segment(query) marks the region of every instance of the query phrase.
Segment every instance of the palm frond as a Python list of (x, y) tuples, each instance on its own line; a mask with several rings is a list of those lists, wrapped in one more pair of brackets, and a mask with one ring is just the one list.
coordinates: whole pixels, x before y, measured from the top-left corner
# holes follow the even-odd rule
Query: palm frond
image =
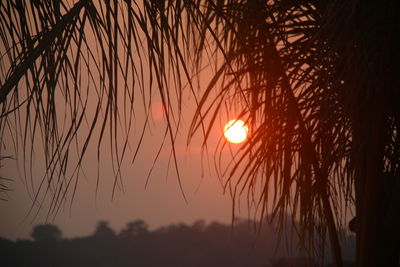
[[(266, 1), (233, 0), (223, 1), (198, 0), (194, 1), (100, 1), (80, 0), (71, 6), (62, 1), (31, 1), (15, 0), (0, 4), (0, 37), (2, 48), (0, 67), (0, 105), (0, 143), (10, 137), (17, 151), (22, 149), (25, 177), (32, 175), (35, 153), (43, 152), (46, 172), (38, 187), (27, 181), (35, 205), (48, 195), (52, 198), (49, 214), (55, 215), (68, 197), (72, 202), (88, 148), (93, 145), (97, 148), (98, 163), (107, 143), (110, 147), (115, 179), (114, 189), (122, 185), (121, 166), (130, 146), (128, 137), (138, 120), (135, 114), (137, 98), (148, 116), (154, 93), (161, 98), (166, 118), (165, 140), (170, 141), (173, 163), (179, 179), (179, 174), (174, 145), (182, 111), (183, 91), (187, 86), (197, 96), (193, 74), (198, 75), (206, 65), (216, 71), (197, 103), (198, 107), (190, 129), (189, 139), (200, 131), (204, 139), (204, 151), (213, 128), (222, 114), (233, 114), (251, 124), (251, 138), (235, 151), (223, 141), (218, 142), (214, 164), (219, 174), (225, 178), (225, 188), (231, 192), (234, 202), (245, 196), (249, 207), (255, 207), (260, 218), (277, 219), (283, 227), (287, 212), (300, 223), (296, 229), (311, 252), (318, 254), (323, 248), (328, 233), (336, 264), (341, 265), (338, 227), (343, 226), (346, 212), (355, 204), (357, 216), (375, 220), (371, 224), (358, 218), (358, 245), (365, 255), (372, 244), (369, 233), (379, 225), (376, 219), (384, 198), (392, 199), (385, 218), (393, 215), (395, 194), (399, 189), (399, 109), (397, 104), (399, 80), (398, 23), (398, 3), (391, 1), (384, 5), (371, 1), (296, 1), (288, 0)], [(146, 118), (133, 156), (135, 160), (148, 126)], [(225, 150), (232, 154), (232, 160), (225, 165), (223, 157)], [(39, 152), (36, 144), (41, 141), (43, 146)], [(366, 236), (362, 248), (360, 236)], [(389, 197), (378, 197), (385, 191)]]
[[(222, 63), (216, 79), (222, 80), (222, 91), (218, 95), (219, 100), (213, 101), (206, 107), (211, 90), (219, 90), (214, 87), (217, 81), (211, 83), (200, 102), (198, 114), (214, 116), (221, 111), (221, 101), (231, 108), (232, 103), (239, 103), (235, 112), (245, 119), (252, 128), (251, 139), (240, 148), (241, 153), (234, 155), (233, 164), (228, 165), (227, 178), (227, 186), (232, 187), (238, 196), (245, 194), (250, 205), (258, 208), (261, 219), (270, 209), (271, 219), (284, 218), (286, 213), (291, 213), (293, 218), (300, 221), (300, 235), (311, 250), (317, 251), (315, 233), (319, 234), (324, 244), (326, 229), (330, 232), (331, 243), (340, 259), (340, 249), (336, 229), (342, 222), (337, 220), (342, 211), (340, 207), (333, 209), (331, 203), (340, 203), (351, 195), (352, 191), (340, 188), (351, 188), (352, 174), (349, 168), (351, 132), (349, 130), (349, 119), (343, 112), (342, 106), (338, 99), (341, 87), (336, 86), (331, 68), (325, 68), (336, 61), (335, 53), (330, 52), (331, 47), (325, 44), (325, 36), (320, 36), (321, 14), (315, 6), (306, 2), (280, 1), (270, 5), (260, 1), (227, 1), (215, 6), (212, 2), (210, 20), (220, 18), (214, 22), (212, 31), (215, 35), (224, 52), (223, 58), (230, 61)], [(192, 131), (195, 131), (204, 119), (199, 116), (194, 119)], [(226, 146), (221, 146), (218, 152), (222, 154)], [(222, 49), (215, 45), (215, 54)], [(214, 113), (209, 112), (214, 108)]]
[[(97, 147), (97, 160), (100, 164), (105, 144), (110, 145), (111, 157), (115, 179), (113, 191), (122, 186), (121, 165), (131, 145), (128, 138), (140, 120), (135, 119), (135, 109), (144, 109), (147, 115), (155, 94), (161, 99), (167, 117), (166, 136), (173, 148), (176, 137), (176, 129), (180, 122), (182, 91), (190, 77), (187, 64), (191, 59), (185, 49), (190, 38), (188, 29), (184, 28), (193, 11), (185, 8), (185, 3), (181, 1), (171, 2), (102, 1), (96, 2), (81, 0), (71, 6), (64, 1), (16, 1), (0, 3), (0, 28), (2, 45), (5, 49), (1, 54), (0, 102), (2, 106), (0, 124), (2, 144), (11, 137), (16, 153), (22, 149), (26, 181), (34, 206), (48, 196), (51, 200), (49, 215), (55, 216), (67, 198), (72, 203), (89, 147)], [(46, 170), (41, 181), (37, 186), (33, 181), (35, 159), (43, 152)], [(174, 166), (179, 176), (175, 152), (172, 149)], [(147, 129), (147, 120), (143, 125), (143, 134)], [(134, 150), (138, 151), (141, 144), (139, 140)], [(100, 183), (99, 173), (96, 184)], [(40, 142), (44, 145), (38, 148)]]
[[(398, 66), (398, 50), (393, 47), (399, 42), (394, 36), (399, 28), (395, 21), (398, 16), (393, 10), (398, 6), (394, 1), (385, 6), (374, 3), (366, 4), (360, 1), (244, 1), (209, 1), (204, 28), (213, 28), (198, 42), (197, 51), (213, 49), (213, 58), (221, 58), (217, 74), (200, 101), (191, 129), (192, 136), (201, 124), (210, 121), (208, 129), (212, 128), (213, 119), (224, 105), (228, 107), (227, 112), (245, 119), (252, 128), (250, 140), (242, 146), (222, 173), (226, 175), (226, 187), (233, 188), (234, 200), (244, 194), (250, 205), (258, 208), (261, 218), (271, 209), (270, 219), (283, 218), (287, 212), (300, 221), (300, 235), (311, 250), (320, 250), (314, 233), (321, 235), (320, 244), (326, 243), (324, 234), (328, 232), (337, 266), (341, 265), (337, 227), (345, 225), (347, 211), (356, 204), (357, 217), (363, 218), (364, 214), (374, 214), (366, 210), (380, 205), (378, 187), (392, 196), (397, 189), (389, 190), (383, 188), (382, 182), (392, 184), (398, 179), (397, 159), (385, 156), (397, 150), (393, 142), (397, 135), (396, 119), (398, 111), (390, 98), (398, 99), (398, 75), (393, 72)], [(369, 229), (357, 236), (372, 236), (378, 229)], [(209, 38), (216, 38), (213, 48), (206, 47)], [(218, 91), (216, 99), (209, 99), (212, 91)], [(377, 175), (385, 176), (390, 172), (390, 179), (379, 179)], [(374, 243), (369, 239), (362, 242), (367, 247)], [(222, 153), (228, 146), (221, 146), (217, 152)], [(382, 53), (382, 47), (388, 48)], [(236, 108), (232, 113), (234, 103)]]

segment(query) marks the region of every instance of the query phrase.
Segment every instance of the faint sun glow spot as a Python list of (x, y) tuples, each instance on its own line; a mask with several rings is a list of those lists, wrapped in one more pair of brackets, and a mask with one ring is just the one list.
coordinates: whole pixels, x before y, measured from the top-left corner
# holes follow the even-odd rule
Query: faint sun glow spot
[(235, 120), (231, 120), (225, 125), (224, 130), (224, 135), (227, 140), (232, 143), (236, 144), (244, 142), (246, 140), (248, 133), (248, 126), (242, 120), (238, 120), (234, 119)]
[(151, 105), (151, 115), (154, 120), (158, 121), (164, 119), (165, 115), (162, 102), (161, 101), (159, 102), (153, 102)]

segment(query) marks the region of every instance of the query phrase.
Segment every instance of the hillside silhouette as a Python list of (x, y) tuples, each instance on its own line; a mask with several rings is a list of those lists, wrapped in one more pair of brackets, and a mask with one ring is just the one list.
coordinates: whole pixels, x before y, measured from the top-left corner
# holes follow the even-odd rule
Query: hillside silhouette
[[(69, 266), (84, 267), (94, 267), (111, 266), (115, 267), (136, 266), (236, 266), (257, 266), (261, 267), (274, 266), (312, 266), (315, 261), (307, 260), (306, 254), (297, 248), (299, 240), (294, 236), (289, 238), (291, 229), (288, 224), (281, 236), (280, 245), (276, 246), (279, 237), (276, 226), (266, 223), (258, 224), (249, 220), (236, 219), (233, 225), (212, 222), (207, 224), (202, 220), (197, 221), (191, 225), (181, 223), (159, 228), (151, 231), (143, 220), (138, 220), (130, 222), (118, 233), (110, 227), (106, 221), (100, 221), (92, 234), (87, 236), (69, 239), (62, 237), (62, 232), (57, 226), (50, 224), (38, 225), (33, 228), (31, 235), (33, 239), (12, 241), (0, 238), (0, 247), (3, 266), (20, 266), (65, 267)], [(344, 257), (349, 262), (354, 258), (351, 254), (354, 248), (354, 236), (344, 235), (343, 252)], [(325, 261), (331, 262), (329, 254)], [(345, 266), (354, 266), (350, 264)]]

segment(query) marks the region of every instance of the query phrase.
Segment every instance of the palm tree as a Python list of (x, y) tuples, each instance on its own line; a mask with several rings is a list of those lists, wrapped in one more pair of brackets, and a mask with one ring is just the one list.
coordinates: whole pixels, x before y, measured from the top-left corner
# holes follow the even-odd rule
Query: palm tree
[[(249, 202), (259, 208), (261, 218), (271, 209), (269, 220), (277, 219), (283, 226), (286, 212), (301, 223), (296, 229), (312, 253), (321, 254), (328, 234), (336, 265), (341, 267), (340, 244), (337, 228), (347, 223), (344, 215), (354, 204), (356, 213), (357, 259), (359, 266), (377, 266), (384, 260), (385, 266), (395, 266), (398, 260), (399, 216), (397, 193), (400, 189), (398, 169), (400, 155), (398, 138), (399, 111), (395, 100), (398, 95), (398, 74), (398, 2), (390, 1), (384, 4), (373, 1), (325, 1), (321, 0), (299, 1), (252, 1), (248, 0), (226, 1), (144, 1), (140, 5), (135, 1), (106, 1), (95, 5), (91, 0), (79, 0), (72, 7), (63, 1), (29, 1), (16, 0), (0, 4), (1, 16), (0, 20), (1, 40), (5, 50), (2, 54), (0, 101), (2, 107), (0, 125), (2, 139), (8, 131), (20, 136), (16, 144), (22, 146), (28, 165), (32, 158), (34, 142), (42, 136), (47, 170), (35, 198), (37, 202), (40, 191), (53, 191), (50, 212), (56, 214), (67, 193), (75, 190), (87, 147), (95, 138), (99, 155), (107, 132), (112, 147), (115, 170), (115, 186), (119, 184), (121, 159), (126, 155), (127, 139), (120, 146), (119, 137), (130, 133), (134, 119), (134, 105), (138, 89), (147, 110), (155, 87), (162, 100), (167, 120), (166, 136), (174, 144), (176, 127), (179, 123), (181, 96), (186, 84), (193, 90), (194, 82), (190, 70), (193, 65), (197, 74), (207, 63), (217, 66), (217, 71), (198, 102), (198, 111), (193, 119), (190, 136), (201, 130), (206, 140), (216, 119), (224, 108), (235, 106), (236, 112), (252, 126), (251, 138), (243, 145), (225, 170), (227, 187), (231, 188), (235, 197), (246, 196)], [(79, 145), (79, 159), (69, 174), (69, 156), (75, 144)], [(79, 134), (86, 124), (90, 130), (82, 141)], [(222, 145), (218, 148), (221, 153), (228, 146)], [(91, 112), (89, 102), (97, 107)]]
[[(281, 215), (289, 211), (302, 222), (301, 237), (310, 239), (312, 246), (314, 233), (318, 231), (323, 241), (326, 228), (337, 265), (341, 265), (337, 227), (343, 223), (343, 211), (355, 201), (357, 242), (357, 259), (359, 266), (395, 266), (398, 261), (398, 251), (399, 232), (395, 226), (399, 221), (399, 175), (397, 170), (399, 145), (397, 141), (398, 117), (398, 107), (393, 101), (398, 95), (398, 64), (399, 54), (395, 48), (399, 42), (396, 34), (399, 29), (397, 8), (399, 3), (390, 0), (383, 6), (377, 2), (347, 1), (222, 1), (211, 5), (214, 12), (209, 12), (208, 21), (218, 20), (212, 32), (218, 37), (217, 50), (222, 46), (225, 59), (199, 105), (199, 109), (208, 112), (214, 108), (213, 116), (218, 113), (224, 102), (241, 104), (239, 113), (254, 127), (251, 140), (245, 145), (228, 175), (228, 180), (238, 192), (249, 192), (248, 199), (254, 199), (252, 187), (256, 186), (262, 176), (264, 188), (257, 203), (264, 212), (272, 190), (272, 213)], [(223, 80), (218, 99), (209, 107), (204, 104), (218, 77)], [(237, 180), (232, 180), (232, 175), (241, 163), (246, 167)], [(204, 118), (195, 118), (192, 129), (196, 130)]]

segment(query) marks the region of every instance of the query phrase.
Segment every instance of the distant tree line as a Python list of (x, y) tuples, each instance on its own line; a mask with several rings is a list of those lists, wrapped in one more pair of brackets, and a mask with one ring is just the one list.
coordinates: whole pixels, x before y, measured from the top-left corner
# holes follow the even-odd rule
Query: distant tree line
[[(216, 266), (220, 267), (229, 266), (257, 266), (261, 267), (290, 266), (312, 266), (317, 263), (307, 257), (305, 253), (297, 249), (299, 240), (284, 233), (280, 236), (281, 240), (277, 246), (279, 236), (277, 232), (278, 226), (266, 223), (258, 224), (253, 221), (237, 219), (233, 225), (227, 225), (216, 222), (207, 224), (202, 220), (197, 221), (191, 225), (183, 224), (174, 224), (151, 231), (143, 220), (137, 220), (126, 224), (125, 228), (118, 233), (110, 227), (107, 221), (100, 221), (92, 235), (70, 239), (62, 238), (62, 232), (57, 226), (50, 224), (38, 225), (34, 227), (31, 235), (34, 240), (19, 240), (15, 242), (0, 238), (0, 250), (2, 254), (1, 265), (5, 266), (44, 267), (95, 267), (110, 266), (114, 267), (137, 266)], [(352, 254), (354, 250), (354, 236), (343, 234), (344, 241), (343, 251), (344, 257), (350, 260), (354, 258)], [(285, 231), (292, 231), (289, 222)], [(329, 254), (325, 261), (330, 262)], [(347, 266), (353, 266), (350, 262)]]

